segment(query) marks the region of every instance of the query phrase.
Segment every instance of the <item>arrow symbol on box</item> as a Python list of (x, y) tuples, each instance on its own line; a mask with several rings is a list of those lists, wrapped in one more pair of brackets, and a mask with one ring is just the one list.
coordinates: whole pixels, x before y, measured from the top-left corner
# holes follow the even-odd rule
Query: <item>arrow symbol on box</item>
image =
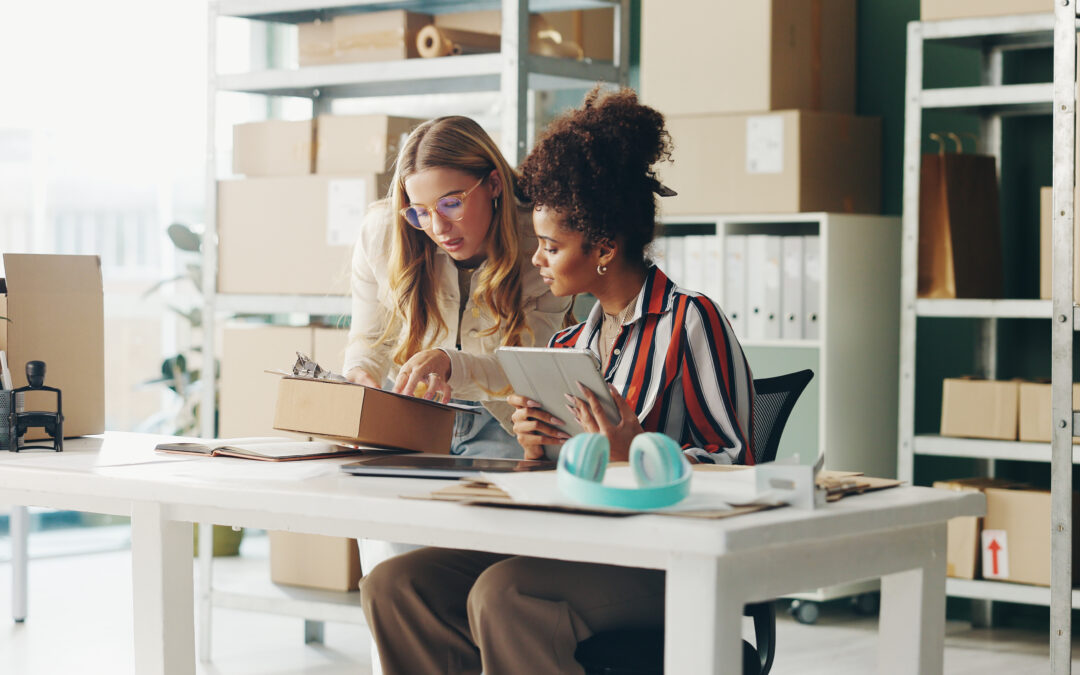
[(995, 576), (999, 575), (999, 561), (998, 556), (999, 552), (1002, 548), (996, 539), (992, 539), (988, 547), (992, 555), (992, 572)]

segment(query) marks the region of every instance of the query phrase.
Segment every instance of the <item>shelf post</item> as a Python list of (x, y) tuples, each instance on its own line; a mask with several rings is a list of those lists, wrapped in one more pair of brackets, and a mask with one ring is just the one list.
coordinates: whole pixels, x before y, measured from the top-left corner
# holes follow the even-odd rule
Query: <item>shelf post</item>
[(1074, 305), (1073, 280), (1075, 136), (1076, 79), (1076, 0), (1055, 1), (1054, 50), (1053, 163), (1052, 365), (1052, 410), (1053, 430), (1051, 448), (1051, 531), (1050, 664), (1053, 675), (1071, 674), (1072, 514), (1073, 367)]
[(502, 0), (502, 26), (501, 49), (502, 58), (501, 87), (501, 141), (505, 158), (517, 167), (526, 155), (529, 41), (529, 23), (528, 0)]
[(900, 352), (897, 479), (910, 483), (913, 477), (915, 417), (914, 413), (915, 379), (917, 264), (919, 228), (919, 188), (921, 161), (923, 47), (922, 24), (914, 20), (908, 24), (905, 112), (902, 226), (901, 254), (902, 258), (901, 289)]

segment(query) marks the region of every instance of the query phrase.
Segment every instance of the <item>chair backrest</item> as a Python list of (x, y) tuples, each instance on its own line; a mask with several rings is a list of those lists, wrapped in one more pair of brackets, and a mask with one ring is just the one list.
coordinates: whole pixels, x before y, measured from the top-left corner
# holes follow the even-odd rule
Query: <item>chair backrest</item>
[(759, 464), (775, 460), (780, 440), (790, 414), (799, 397), (813, 376), (813, 370), (807, 369), (775, 377), (754, 379), (755, 398), (753, 426), (755, 463)]

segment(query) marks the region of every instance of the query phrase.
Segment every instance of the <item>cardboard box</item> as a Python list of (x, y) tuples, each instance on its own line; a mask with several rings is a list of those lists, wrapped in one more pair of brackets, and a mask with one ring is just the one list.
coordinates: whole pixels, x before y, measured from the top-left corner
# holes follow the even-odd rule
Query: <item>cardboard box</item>
[(352, 443), (433, 453), (449, 453), (455, 418), (455, 408), (416, 398), (345, 382), (282, 377), (278, 384), (273, 428)]
[[(982, 527), (982, 518), (971, 516), (950, 519), (947, 524), (948, 539), (947, 550), (947, 575), (954, 578), (974, 579), (979, 577), (979, 567), (980, 535)], [(933, 488), (946, 489), (961, 492), (983, 492), (988, 488), (1005, 488), (1017, 485), (1013, 482), (1004, 479), (990, 478), (967, 478), (933, 482)]]
[[(985, 492), (987, 500), (987, 512), (983, 523), (982, 546), (982, 577), (1015, 582), (1048, 586), (1050, 582), (1051, 522), (1050, 491), (988, 488)], [(994, 560), (989, 559), (987, 539), (995, 542), (998, 576), (991, 575)], [(1073, 537), (1073, 554), (1074, 560), (1080, 550), (1080, 538)], [(1076, 523), (1078, 498), (1073, 492), (1073, 519)]]
[[(1050, 442), (1051, 438), (1053, 425), (1051, 417), (1051, 387), (1050, 383), (1034, 382), (1020, 382), (1019, 387), (1019, 441)], [(1080, 404), (1080, 384), (1073, 384), (1073, 410)], [(1074, 437), (1073, 444), (1080, 444), (1080, 439)]]
[[(1052, 218), (1053, 214), (1052, 187), (1042, 187), (1040, 193), (1040, 299), (1052, 299)], [(1074, 282), (1073, 286), (1074, 300), (1080, 304), (1080, 218), (1074, 218)], [(1074, 193), (1075, 203), (1080, 205), (1080, 188)]]
[(832, 113), (800, 111), (747, 115), (700, 115), (667, 117), (668, 129), (674, 144), (673, 163), (660, 163), (659, 171), (662, 182), (677, 192), (678, 196), (658, 200), (665, 215), (709, 215), (727, 213), (791, 213), (821, 211), (839, 213), (876, 213), (880, 211), (881, 131), (880, 119)]
[(401, 147), (411, 131), (425, 120), (381, 115), (320, 115), (317, 122), (318, 135), (316, 157), (316, 174), (346, 174), (391, 172)]
[(298, 24), (298, 62), (300, 67), (330, 64), (335, 62), (336, 58), (334, 51), (334, 30), (332, 21), (318, 21)]
[(1003, 16), (1036, 13), (1054, 13), (1054, 5), (1052, 0), (921, 0), (921, 8), (920, 17), (922, 21), (964, 18)]
[[(102, 278), (100, 260), (97, 256), (18, 254), (5, 253), (3, 257), (6, 279), (6, 294), (0, 294), (0, 314), (11, 321), (0, 320), (0, 350), (6, 350), (15, 388), (27, 386), (25, 368), (27, 361), (40, 360), (46, 363), (45, 385), (61, 389), (64, 437), (104, 433), (105, 424), (104, 323)], [(56, 411), (55, 393), (26, 394), (26, 410)], [(24, 438), (30, 440), (46, 438), (43, 430), (34, 428)]]
[(219, 293), (348, 295), (351, 255), (367, 206), (385, 193), (390, 179), (387, 174), (359, 174), (351, 176), (317, 176), (221, 180), (218, 185)]
[(332, 22), (334, 57), (335, 62), (368, 62), (419, 58), (416, 42), (417, 33), (425, 26), (433, 22), (429, 15), (398, 10), (335, 16)]
[[(599, 61), (614, 61), (614, 9), (600, 9), (539, 13), (530, 16), (530, 53), (554, 56), (565, 55), (560, 53), (552, 53), (553, 40), (542, 40), (541, 31), (556, 31), (562, 41), (576, 44), (581, 47), (580, 57)], [(460, 30), (497, 35), (501, 34), (501, 10), (488, 10), (486, 11), (456, 12), (434, 15), (433, 24), (444, 29)]]
[(967, 378), (946, 378), (943, 383), (942, 413), (940, 434), (944, 436), (965, 437), (1007, 440), (1018, 440), (1018, 406), (1019, 382), (971, 379)]
[(271, 578), (274, 583), (341, 591), (357, 591), (361, 573), (357, 541), (352, 539), (271, 530), (269, 534)]
[(643, 0), (641, 27), (641, 89), (643, 101), (668, 115), (746, 112), (794, 109), (831, 111), (850, 114), (855, 112), (856, 8), (855, 0), (758, 0), (754, 2), (716, 2), (712, 0), (683, 0), (676, 11), (664, 0)]
[(314, 158), (313, 145), (314, 127), (311, 120), (295, 121), (270, 120), (233, 125), (233, 173), (255, 177), (309, 175), (312, 171)]
[(222, 438), (269, 436), (281, 436), (274, 428), (274, 414), (278, 376), (264, 371), (273, 368), (288, 369), (295, 359), (295, 352), (300, 351), (319, 361), (319, 357), (314, 354), (313, 329), (307, 326), (299, 327), (236, 323), (228, 323), (223, 331), (220, 394), (220, 414), (218, 435)]

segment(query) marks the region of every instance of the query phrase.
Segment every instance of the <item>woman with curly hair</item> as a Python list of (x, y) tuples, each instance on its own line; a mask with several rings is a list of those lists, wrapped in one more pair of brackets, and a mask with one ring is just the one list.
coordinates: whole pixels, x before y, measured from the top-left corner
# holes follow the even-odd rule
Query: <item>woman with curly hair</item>
[(499, 345), (544, 344), (555, 330), (563, 327), (571, 300), (554, 298), (528, 260), (535, 243), (529, 212), (516, 196), (518, 178), (486, 132), (473, 119), (453, 115), (432, 120), (415, 127), (399, 151), (389, 199), (371, 204), (354, 250), (352, 269), (352, 320), (344, 369), (348, 380), (375, 387), (393, 381), (393, 391), (446, 401), (452, 398), (483, 403), (484, 414), (458, 414), (451, 451), (455, 454), (521, 458), (522, 450), (509, 433), (512, 408), (504, 402), (508, 383), (493, 353)]
[[(665, 432), (681, 444), (692, 461), (752, 461), (750, 426), (753, 393), (750, 369), (721, 310), (706, 297), (679, 288), (644, 257), (656, 224), (655, 193), (667, 194), (650, 167), (671, 153), (662, 115), (640, 104), (630, 89), (604, 96), (594, 89), (581, 108), (565, 114), (548, 128), (522, 167), (522, 187), (534, 205), (534, 226), (540, 242), (532, 260), (556, 297), (589, 292), (599, 299), (588, 319), (553, 336), (550, 345), (588, 348), (600, 357), (621, 413), (620, 420), (606, 420), (595, 400), (576, 400), (573, 410), (585, 427), (608, 435), (613, 460), (625, 459), (630, 438), (644, 430)], [(664, 617), (664, 572), (470, 551), (425, 548), (399, 557), (378, 568), (363, 581), (362, 603), (386, 673), (584, 673), (574, 656), (578, 643), (603, 630), (660, 626)], [(515, 432), (530, 458), (541, 454), (540, 445), (560, 445), (567, 437), (560, 419), (513, 395)]]

